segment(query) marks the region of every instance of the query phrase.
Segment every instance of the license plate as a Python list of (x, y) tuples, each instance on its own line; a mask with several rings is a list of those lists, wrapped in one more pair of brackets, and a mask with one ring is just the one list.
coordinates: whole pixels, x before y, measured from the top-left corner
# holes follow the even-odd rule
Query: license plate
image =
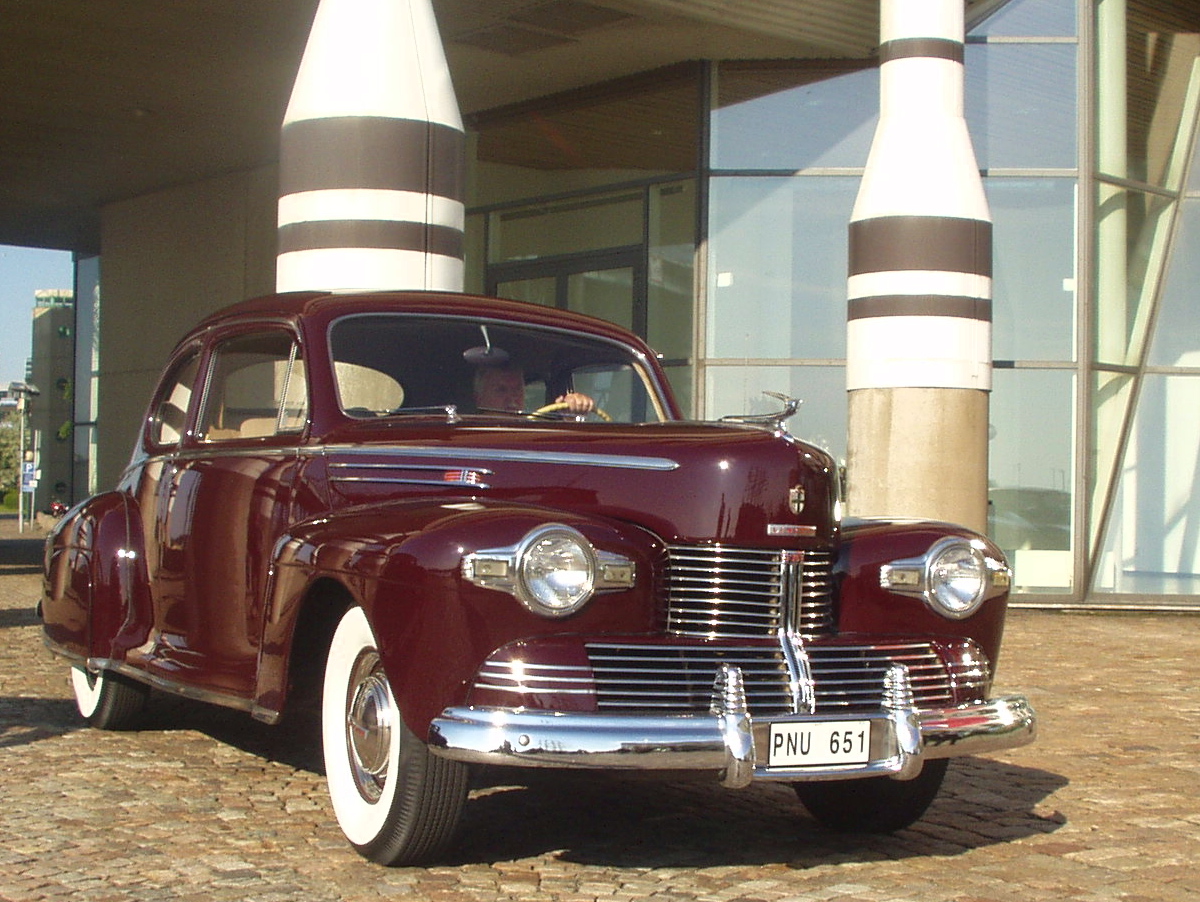
[(840, 721), (836, 722), (771, 723), (769, 736), (770, 744), (767, 767), (799, 767), (864, 764), (870, 761), (871, 721)]

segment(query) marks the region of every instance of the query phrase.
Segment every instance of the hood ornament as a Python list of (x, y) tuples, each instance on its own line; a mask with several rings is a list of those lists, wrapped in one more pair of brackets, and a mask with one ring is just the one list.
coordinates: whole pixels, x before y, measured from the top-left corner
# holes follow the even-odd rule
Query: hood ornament
[(721, 418), (721, 422), (727, 422), (764, 427), (777, 431), (784, 431), (784, 422), (794, 416), (803, 402), (786, 394), (765, 390), (762, 394), (780, 401), (785, 405), (781, 411), (764, 414), (742, 414), (728, 415)]

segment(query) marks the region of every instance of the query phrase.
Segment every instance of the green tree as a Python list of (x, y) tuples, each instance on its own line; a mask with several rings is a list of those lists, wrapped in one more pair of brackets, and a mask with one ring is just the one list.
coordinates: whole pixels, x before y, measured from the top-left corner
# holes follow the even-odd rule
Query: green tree
[(0, 497), (19, 489), (21, 455), (20, 453), (19, 440), (20, 433), (18, 414), (16, 410), (8, 408), (0, 408)]

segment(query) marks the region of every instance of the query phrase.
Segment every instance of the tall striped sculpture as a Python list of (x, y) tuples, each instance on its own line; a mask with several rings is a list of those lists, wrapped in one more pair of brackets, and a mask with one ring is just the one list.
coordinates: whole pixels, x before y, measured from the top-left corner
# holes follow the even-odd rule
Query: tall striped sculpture
[(281, 133), (278, 226), (277, 291), (321, 289), (463, 289), (464, 169), (465, 134), (430, 0), (320, 0), (284, 119)]
[(964, 0), (881, 0), (880, 117), (849, 227), (847, 382), (849, 394), (848, 447), (848, 508), (851, 514), (934, 518), (987, 529), (988, 394), (991, 387), (991, 220), (963, 113)]

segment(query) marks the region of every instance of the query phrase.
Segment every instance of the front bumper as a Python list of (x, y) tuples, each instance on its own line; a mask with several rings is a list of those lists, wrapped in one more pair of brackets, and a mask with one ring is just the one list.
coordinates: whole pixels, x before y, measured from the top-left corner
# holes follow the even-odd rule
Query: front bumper
[[(1036, 737), (1036, 716), (1026, 697), (1010, 695), (950, 708), (919, 710), (914, 706), (903, 667), (897, 667), (880, 711), (870, 714), (794, 714), (755, 721), (746, 710), (736, 668), (722, 677), (725, 686), (715, 693), (712, 714), (654, 715), (544, 712), (525, 709), (450, 707), (430, 724), (430, 750), (441, 756), (468, 763), (533, 767), (696, 771), (717, 773), (724, 784), (737, 789), (756, 781), (791, 781), (843, 779), (885, 775), (908, 780), (919, 774), (924, 760), (978, 754), (1026, 745)], [(779, 732), (837, 735), (840, 723), (869, 733), (869, 750), (853, 764), (824, 761), (810, 766), (772, 762), (771, 744)]]

